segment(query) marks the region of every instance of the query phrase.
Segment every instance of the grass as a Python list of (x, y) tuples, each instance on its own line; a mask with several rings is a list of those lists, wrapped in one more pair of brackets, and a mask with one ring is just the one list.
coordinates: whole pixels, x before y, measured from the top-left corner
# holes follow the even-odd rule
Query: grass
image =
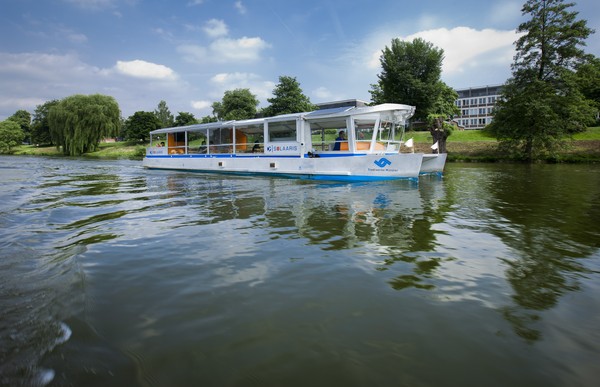
[[(145, 154), (145, 145), (126, 142), (118, 142), (114, 143), (101, 143), (97, 151), (86, 153), (83, 157), (102, 159), (141, 159)], [(19, 155), (50, 156), (63, 156), (63, 153), (54, 146), (46, 147), (39, 147), (32, 145), (24, 145), (14, 148), (12, 154)]]

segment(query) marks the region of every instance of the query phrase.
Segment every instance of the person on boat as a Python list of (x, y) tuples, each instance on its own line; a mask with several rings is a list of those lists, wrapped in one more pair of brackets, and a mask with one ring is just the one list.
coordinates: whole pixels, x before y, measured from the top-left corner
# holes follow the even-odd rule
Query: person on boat
[(338, 151), (340, 150), (341, 142), (345, 142), (346, 141), (345, 136), (345, 134), (343, 130), (340, 130), (339, 135), (336, 139), (335, 142), (333, 149), (334, 151)]
[(256, 153), (260, 152), (261, 148), (260, 144), (258, 139), (256, 139), (254, 145), (252, 149), (252, 153)]
[(207, 149), (206, 142), (207, 141), (203, 140), (201, 146), (199, 148), (199, 153), (203, 154), (206, 153), (207, 153)]

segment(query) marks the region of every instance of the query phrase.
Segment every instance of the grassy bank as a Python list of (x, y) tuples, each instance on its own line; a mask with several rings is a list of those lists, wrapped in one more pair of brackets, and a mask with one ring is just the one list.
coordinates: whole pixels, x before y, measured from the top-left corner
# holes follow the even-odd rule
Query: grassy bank
[[(488, 136), (485, 132), (477, 130), (470, 130), (466, 131), (454, 131), (447, 141), (448, 161), (471, 161), (488, 162), (507, 161), (506, 155), (499, 153), (497, 149), (497, 143), (495, 139)], [(573, 163), (594, 162), (600, 162), (600, 127), (595, 127), (574, 136), (574, 140), (569, 148), (564, 151), (556, 158), (547, 160), (549, 162), (569, 162)], [(99, 150), (84, 155), (84, 157), (102, 159), (134, 159), (141, 160), (145, 153), (145, 145), (124, 142), (104, 143), (100, 145)], [(31, 145), (25, 145), (14, 148), (13, 155), (63, 156), (55, 147), (38, 147)], [(408, 132), (406, 138), (413, 138), (415, 143), (415, 152), (431, 153), (430, 145), (433, 143), (429, 132)]]
[[(510, 161), (505, 154), (498, 151), (497, 146), (497, 141), (493, 138), (488, 136), (485, 132), (477, 130), (454, 131), (447, 141), (448, 161), (483, 162), (489, 162)], [(573, 139), (568, 148), (561, 152), (557, 157), (547, 159), (546, 162), (587, 163), (592, 162), (596, 163), (600, 162), (600, 127), (593, 127), (582, 133), (576, 134)], [(406, 138), (414, 138), (415, 144), (415, 151), (419, 152), (430, 153), (431, 149), (429, 148), (432, 143), (432, 139), (429, 132), (408, 132)]]
[[(106, 159), (142, 159), (145, 154), (145, 145), (143, 145), (127, 142), (118, 142), (114, 143), (102, 143), (97, 151), (84, 154), (83, 157), (89, 158)], [(49, 147), (39, 147), (32, 145), (25, 145), (15, 148), (12, 154), (19, 155), (53, 156), (63, 156), (62, 152), (53, 146)]]

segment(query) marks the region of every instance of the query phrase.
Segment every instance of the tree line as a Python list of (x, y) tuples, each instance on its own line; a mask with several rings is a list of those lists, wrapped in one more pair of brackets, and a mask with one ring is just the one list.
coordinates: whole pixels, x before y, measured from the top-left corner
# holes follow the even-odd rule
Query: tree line
[[(598, 121), (600, 106), (600, 59), (584, 52), (585, 40), (594, 32), (572, 9), (575, 3), (566, 3), (562, 0), (529, 0), (522, 6), (522, 14), (530, 19), (519, 25), (517, 31), (523, 34), (515, 43), (517, 53), (511, 66), (512, 74), (502, 89), (502, 95), (493, 114), (493, 122), (484, 129), (499, 141), (499, 146), (517, 159), (532, 161), (562, 149), (571, 135), (584, 130)], [(183, 126), (220, 120), (236, 120), (254, 118), (258, 114), (269, 116), (315, 110), (315, 106), (303, 92), (296, 78), (289, 76), (280, 76), (268, 106), (260, 111), (258, 98), (247, 89), (226, 90), (221, 101), (212, 103), (212, 115), (197, 119), (190, 112), (179, 112), (176, 117), (171, 113), (165, 101), (161, 101), (153, 112), (138, 111), (126, 119), (121, 119), (118, 104), (112, 97), (100, 95), (75, 95), (59, 100), (50, 101), (36, 107), (33, 117), (26, 111), (20, 110), (0, 124), (0, 152), (8, 151), (25, 139), (31, 143), (56, 145), (67, 155), (76, 155), (95, 150), (103, 137), (119, 137), (125, 140), (147, 142), (150, 131), (164, 127)], [(445, 152), (446, 140), (453, 130), (450, 120), (458, 114), (457, 93), (440, 79), (445, 51), (422, 39), (417, 38), (410, 42), (393, 39), (390, 46), (383, 49), (380, 57), (381, 71), (376, 84), (370, 86), (372, 104), (401, 103), (416, 106), (416, 113), (411, 121), (422, 123), (431, 133), (441, 152)]]

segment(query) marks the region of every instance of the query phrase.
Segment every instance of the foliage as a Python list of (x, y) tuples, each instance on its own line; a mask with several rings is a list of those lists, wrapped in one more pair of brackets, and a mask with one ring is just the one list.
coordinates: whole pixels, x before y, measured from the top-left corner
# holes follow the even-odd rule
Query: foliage
[(198, 122), (192, 113), (186, 112), (179, 112), (176, 118), (175, 119), (174, 126), (178, 127), (192, 125), (198, 123)]
[(9, 119), (0, 122), (0, 153), (10, 153), (12, 148), (16, 146), (21, 144), (25, 136), (25, 134), (20, 125), (16, 121)]
[(161, 128), (161, 123), (155, 114), (151, 112), (138, 111), (136, 112), (126, 120), (124, 127), (124, 132), (126, 140), (136, 140), (146, 142), (149, 140), (149, 132)]
[(50, 134), (50, 127), (48, 121), (48, 116), (50, 108), (58, 104), (60, 100), (52, 100), (48, 101), (41, 105), (37, 105), (34, 113), (31, 128), (31, 143), (34, 144), (48, 145), (52, 145), (52, 140)]
[(117, 102), (113, 97), (97, 94), (92, 95), (75, 95), (65, 98), (49, 109), (48, 118), (52, 140), (57, 146), (62, 146), (62, 150), (65, 155), (77, 155), (96, 150), (102, 138), (113, 136), (117, 134), (121, 124), (120, 117), (120, 110)]
[(518, 158), (530, 161), (548, 157), (564, 146), (566, 137), (586, 129), (587, 125), (591, 123), (594, 111), (591, 104), (580, 91), (574, 71), (577, 65), (583, 62), (585, 54), (579, 47), (585, 45), (584, 41), (593, 31), (587, 28), (585, 20), (576, 20), (577, 12), (568, 12), (573, 3), (564, 4), (563, 0), (528, 0), (523, 7), (523, 15), (529, 15), (531, 19), (521, 24), (517, 31), (523, 34), (516, 42), (517, 55), (512, 66), (512, 77), (503, 88), (502, 99), (498, 102), (493, 121), (487, 129), (500, 141), (501, 148)]
[(165, 101), (161, 100), (159, 103), (157, 108), (154, 113), (160, 123), (160, 128), (174, 127), (174, 118), (169, 109)]
[(216, 122), (218, 121), (217, 117), (215, 116), (207, 115), (209, 116), (204, 116), (200, 121), (201, 124)]
[(318, 108), (311, 103), (309, 98), (305, 95), (295, 77), (285, 76), (279, 76), (279, 82), (273, 91), (274, 98), (266, 99), (271, 105), (267, 107), (263, 110), (264, 115), (269, 117), (284, 114), (306, 112), (315, 110)]
[(252, 94), (249, 89), (236, 89), (231, 91), (226, 91), (221, 102), (214, 102), (212, 105), (214, 115), (220, 120), (238, 120), (254, 118), (257, 112), (257, 107), (259, 102), (255, 95)]
[(380, 58), (382, 71), (378, 76), (378, 83), (371, 85), (372, 89), (370, 91), (373, 103), (379, 104), (384, 103), (400, 103), (416, 106), (415, 119), (425, 120), (429, 114), (435, 113), (448, 115), (457, 114), (453, 108), (447, 112), (448, 107), (446, 102), (450, 96), (449, 92), (450, 88), (440, 80), (442, 63), (444, 56), (444, 51), (436, 47), (431, 43), (417, 37), (411, 42), (405, 42), (396, 38), (392, 40), (391, 47), (385, 47)]
[(600, 109), (600, 59), (591, 55), (587, 56), (585, 61), (577, 66), (576, 79), (580, 90), (584, 97), (592, 102), (596, 108), (597, 120), (598, 118), (598, 112)]
[(31, 119), (31, 115), (28, 111), (24, 110), (19, 110), (7, 119), (15, 122), (19, 124), (26, 138), (31, 136), (30, 135)]

